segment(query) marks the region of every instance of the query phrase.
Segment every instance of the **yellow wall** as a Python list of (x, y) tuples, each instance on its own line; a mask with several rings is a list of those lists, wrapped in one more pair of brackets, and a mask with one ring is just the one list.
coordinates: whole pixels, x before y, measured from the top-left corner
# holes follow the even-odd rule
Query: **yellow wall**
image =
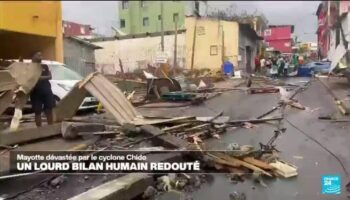
[[(0, 1), (0, 41), (6, 42), (6, 38), (11, 38), (12, 46), (12, 50), (4, 49), (4, 46), (0, 47), (2, 52), (10, 51), (8, 56), (26, 56), (31, 53), (30, 50), (34, 49), (43, 51), (45, 58), (59, 61), (63, 61), (63, 46), (61, 14), (61, 2), (57, 1)], [(34, 45), (28, 47), (23, 45)], [(28, 51), (23, 50), (24, 46)], [(28, 39), (34, 39), (31, 41), (28, 41)], [(35, 36), (41, 36), (39, 37), (32, 38)], [(17, 49), (19, 53), (15, 53)], [(42, 35), (42, 41), (40, 38)]]
[[(222, 58), (222, 30), (224, 33), (224, 41), (225, 53), (224, 57), (229, 59), (237, 67), (238, 59), (238, 47), (239, 27), (237, 22), (231, 22), (208, 19), (197, 19), (193, 17), (187, 17), (185, 21), (186, 31), (186, 66), (189, 70), (191, 67), (194, 37), (194, 31), (196, 26), (196, 36), (193, 66), (193, 68), (208, 68), (214, 71), (221, 70)], [(217, 46), (217, 55), (211, 55), (210, 52), (211, 46)]]

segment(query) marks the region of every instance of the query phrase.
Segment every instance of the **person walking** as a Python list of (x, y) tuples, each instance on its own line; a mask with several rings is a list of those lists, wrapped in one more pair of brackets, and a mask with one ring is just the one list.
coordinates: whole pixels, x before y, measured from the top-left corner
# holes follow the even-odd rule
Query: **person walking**
[(52, 91), (50, 82), (49, 81), (52, 77), (51, 73), (48, 67), (48, 65), (42, 64), (42, 56), (41, 52), (36, 52), (32, 58), (32, 62), (40, 64), (42, 68), (42, 73), (38, 81), (32, 90), (30, 94), (30, 99), (32, 106), (32, 108), (35, 114), (35, 122), (37, 127), (41, 127), (42, 125), (41, 113), (44, 112), (46, 116), (48, 125), (53, 123), (53, 114), (52, 110), (55, 105), (55, 103), (54, 96)]

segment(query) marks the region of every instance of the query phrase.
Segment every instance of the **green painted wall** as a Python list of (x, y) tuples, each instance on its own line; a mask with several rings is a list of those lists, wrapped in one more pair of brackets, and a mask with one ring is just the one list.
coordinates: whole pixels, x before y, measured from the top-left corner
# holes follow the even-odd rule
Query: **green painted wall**
[[(120, 28), (124, 33), (131, 34), (159, 32), (161, 31), (161, 21), (158, 17), (161, 13), (161, 1), (144, 1), (145, 6), (141, 8), (141, 1), (128, 1), (128, 9), (122, 9), (122, 0), (119, 3), (119, 19), (125, 19), (125, 28)], [(185, 13), (185, 2), (177, 1), (163, 1), (164, 15), (164, 31), (173, 30), (175, 29), (175, 24), (173, 21), (173, 14), (178, 12), (178, 28), (184, 27)], [(149, 20), (149, 26), (143, 26), (143, 18), (148, 16)]]

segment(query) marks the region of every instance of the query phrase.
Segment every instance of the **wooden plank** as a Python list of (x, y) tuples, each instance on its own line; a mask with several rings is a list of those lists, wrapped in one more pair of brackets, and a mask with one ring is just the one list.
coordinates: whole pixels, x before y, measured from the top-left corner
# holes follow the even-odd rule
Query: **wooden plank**
[(181, 124), (170, 127), (163, 128), (162, 131), (170, 131), (185, 127), (190, 125), (193, 123), (183, 123), (185, 124)]
[(63, 119), (68, 119), (73, 117), (76, 113), (82, 103), (84, 99), (87, 95), (87, 91), (83, 88), (79, 88), (79, 83), (77, 83), (69, 93), (62, 99), (60, 101), (54, 109), (53, 108), (54, 121), (59, 122), (65, 120)]
[(108, 80), (103, 77), (99, 76), (97, 76), (90, 80), (95, 86), (99, 86), (98, 90), (99, 89), (102, 93), (103, 90), (104, 92), (115, 106), (117, 109), (127, 121), (131, 121), (132, 119), (136, 117), (131, 110), (127, 103), (127, 99), (123, 93), (117, 93), (118, 89), (117, 88), (114, 84), (110, 85), (106, 82), (110, 82)]
[(15, 89), (18, 85), (15, 79), (13, 78), (8, 70), (4, 70), (0, 71), (0, 92), (4, 91), (11, 90)]
[(235, 158), (231, 157), (231, 160), (245, 167), (254, 171), (256, 171), (260, 172), (265, 175), (271, 177), (272, 177), (272, 175), (264, 170), (251, 164)]
[(34, 63), (29, 63), (15, 62), (8, 67), (9, 72), (11, 75), (16, 81), (23, 89), (27, 95), (36, 84), (39, 79), (40, 75), (41, 77), (42, 68), (40, 64)]
[(141, 128), (142, 132), (153, 137), (154, 144), (157, 145), (164, 146), (172, 148), (184, 148), (188, 147), (188, 143), (185, 141), (172, 135), (166, 134), (160, 129), (154, 126), (148, 125), (143, 125), (145, 126), (141, 126)]
[(138, 117), (133, 120), (133, 123), (136, 125), (153, 125), (158, 124), (171, 123), (180, 121), (184, 121), (189, 119), (193, 119), (196, 117), (190, 116), (186, 116), (182, 117), (178, 117), (166, 119), (150, 119), (140, 118)]
[(112, 102), (112, 100), (107, 97), (103, 92), (101, 93), (99, 89), (97, 89), (95, 85), (91, 83), (87, 83), (85, 86), (85, 89), (89, 91), (93, 96), (97, 98), (106, 109), (108, 111), (113, 115), (117, 122), (117, 123), (121, 125), (125, 123), (129, 123), (121, 113), (120, 113)]
[(264, 162), (260, 160), (258, 160), (252, 157), (247, 157), (243, 158), (243, 162), (244, 161), (248, 163), (256, 166), (262, 169), (266, 170), (270, 170), (274, 169), (274, 167), (265, 162)]
[(214, 155), (231, 163), (234, 163), (234, 165), (239, 165), (245, 167), (254, 171), (258, 171), (267, 176), (272, 177), (272, 175), (264, 170), (247, 162), (241, 160), (228, 155), (223, 153), (218, 152), (214, 154)]
[(125, 96), (121, 90), (114, 84), (102, 75), (100, 74), (99, 74), (95, 77), (97, 77), (104, 82), (105, 85), (111, 88), (114, 93), (119, 94), (117, 95), (124, 98), (117, 99), (122, 103), (122, 105), (127, 107), (131, 112), (133, 115), (134, 116), (140, 116), (140, 114), (134, 107), (131, 103), (131, 102), (126, 99)]
[(45, 138), (53, 136), (58, 135), (61, 133), (61, 123), (58, 123), (54, 124), (41, 127), (36, 128), (32, 128), (20, 129), (16, 131), (11, 132), (9, 131), (3, 131), (0, 135), (0, 144), (3, 145), (11, 145), (23, 143), (31, 141), (38, 139)]

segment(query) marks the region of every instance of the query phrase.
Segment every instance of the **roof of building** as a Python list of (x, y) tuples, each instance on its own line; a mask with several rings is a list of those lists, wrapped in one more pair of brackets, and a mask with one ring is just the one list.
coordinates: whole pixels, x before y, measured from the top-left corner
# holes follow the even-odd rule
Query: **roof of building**
[(291, 27), (291, 31), (293, 34), (294, 30), (294, 25), (270, 25), (267, 27), (272, 28), (285, 27)]
[(70, 21), (64, 20), (62, 20), (62, 23), (73, 24), (81, 26), (86, 26), (90, 28), (91, 30), (95, 30), (94, 29), (91, 25), (87, 24), (83, 24)]
[(70, 39), (75, 41), (81, 44), (94, 49), (102, 49), (102, 47), (96, 45), (86, 40), (84, 40), (74, 36), (65, 36), (64, 38)]
[[(109, 37), (103, 37), (90, 39), (87, 41), (94, 42), (107, 41), (120, 40), (136, 38), (152, 37), (161, 36), (162, 33), (160, 32), (156, 32), (152, 33), (146, 33), (134, 34), (124, 35)], [(174, 35), (175, 33), (175, 31), (164, 31), (164, 35)], [(180, 34), (186, 32), (185, 28), (180, 30), (178, 30), (177, 33)]]

